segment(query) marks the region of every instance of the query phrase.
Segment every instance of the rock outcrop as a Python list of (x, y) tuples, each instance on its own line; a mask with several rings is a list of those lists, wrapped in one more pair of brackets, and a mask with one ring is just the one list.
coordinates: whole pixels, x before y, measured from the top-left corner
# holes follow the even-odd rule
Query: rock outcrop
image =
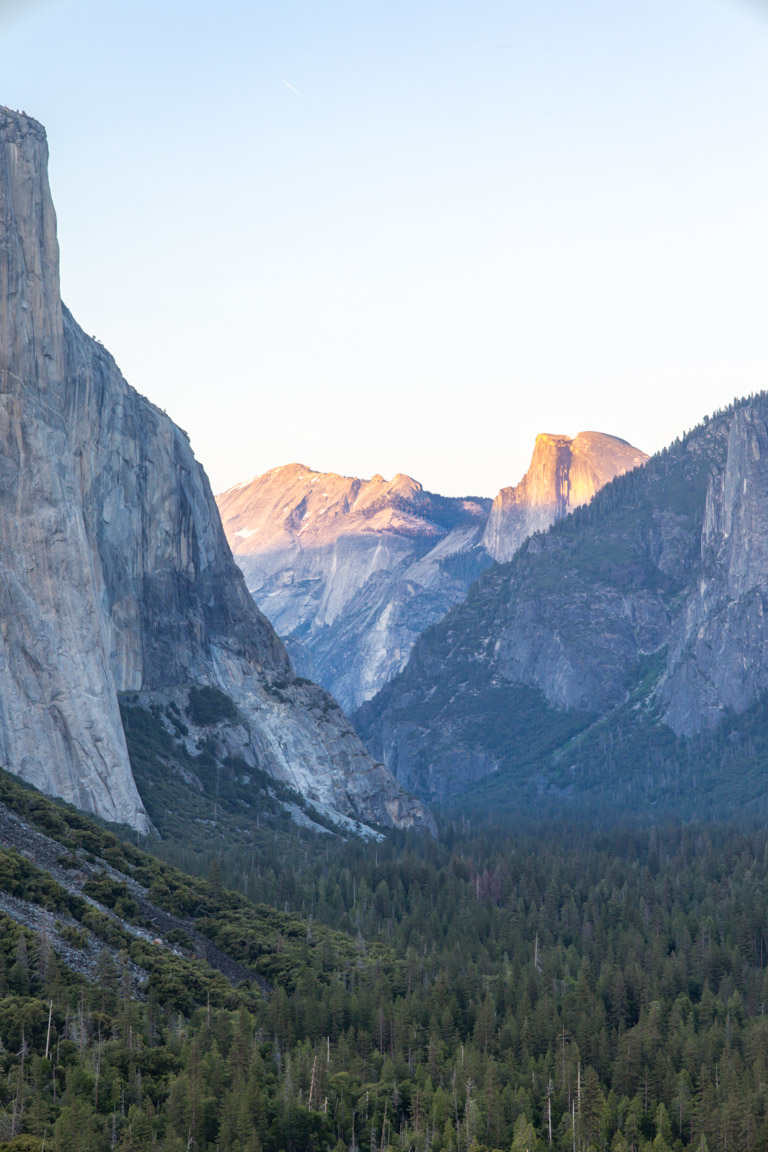
[(666, 720), (677, 733), (689, 735), (702, 729), (716, 727), (728, 710), (742, 714), (768, 687), (768, 407), (763, 396), (736, 410), (728, 428), (725, 466), (712, 473), (707, 489), (700, 539), (700, 565), (682, 611), (677, 615), (670, 636), (670, 647), (665, 678), (659, 692)]
[(538, 435), (529, 471), (516, 487), (503, 489), (493, 502), (480, 498), (447, 498), (424, 491), (418, 482), (400, 473), (388, 482), (379, 475), (367, 480), (315, 472), (299, 463), (276, 468), (217, 497), (227, 537), (254, 597), (286, 643), (298, 670), (323, 684), (350, 712), (371, 698), (405, 666), (417, 637), (465, 596), (472, 582), (495, 560), (507, 560), (525, 540), (588, 501), (610, 479), (645, 462), (648, 456), (618, 438), (586, 431), (574, 437)]
[[(716, 415), (640, 468), (603, 487), (590, 504), (524, 544), (509, 563), (486, 572), (457, 607), (418, 640), (405, 671), (357, 714), (356, 725), (370, 746), (407, 785), (433, 798), (461, 791), (481, 777), (499, 771), (538, 778), (555, 763), (580, 764), (574, 734), (596, 732), (590, 755), (612, 761), (630, 729), (646, 723), (657, 742), (647, 755), (660, 764), (677, 737), (704, 739), (720, 722), (757, 706), (768, 689), (768, 394), (761, 394)], [(646, 756), (641, 739), (635, 759)]]
[(424, 806), (405, 795), (383, 766), (374, 764), (336, 706), (321, 689), (295, 682), (285, 649), (250, 597), (227, 544), (209, 484), (181, 429), (126, 383), (109, 353), (80, 329), (60, 300), (55, 216), (47, 180), (47, 145), (43, 127), (24, 115), (0, 109), (0, 703), (0, 763), (40, 788), (109, 819), (145, 828), (148, 822), (131, 771), (116, 697), (119, 691), (163, 692), (190, 684), (216, 686), (229, 695), (240, 709), (239, 754), (330, 809), (351, 817), (391, 825), (430, 825)]
[(644, 464), (648, 456), (622, 439), (597, 432), (581, 432), (575, 438), (545, 433), (538, 435), (528, 471), (518, 486), (503, 488), (494, 500), (482, 543), (490, 555), (499, 562), (508, 561), (528, 537), (536, 532), (545, 531), (554, 523), (578, 507), (589, 502), (604, 485), (617, 476)]
[(368, 480), (315, 472), (297, 463), (270, 471), (217, 497), (226, 534), (254, 598), (287, 644), (297, 670), (323, 684), (349, 710), (369, 698), (405, 664), (416, 637), (464, 595), (471, 582), (491, 561), (479, 546), (491, 501), (447, 498), (425, 492), (417, 481), (399, 473), (390, 482), (377, 475)]

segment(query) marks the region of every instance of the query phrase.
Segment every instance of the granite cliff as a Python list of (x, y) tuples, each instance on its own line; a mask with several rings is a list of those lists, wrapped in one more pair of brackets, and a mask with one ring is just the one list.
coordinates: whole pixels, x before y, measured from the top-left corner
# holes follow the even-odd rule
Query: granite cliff
[(237, 707), (236, 721), (217, 726), (219, 750), (294, 786), (321, 808), (347, 818), (391, 825), (429, 825), (423, 805), (404, 794), (385, 769), (371, 760), (335, 704), (322, 689), (295, 680), (285, 649), (250, 597), (229, 550), (205, 473), (195, 459), (184, 432), (126, 383), (109, 353), (81, 330), (60, 300), (55, 216), (47, 179), (47, 145), (44, 129), (28, 116), (0, 109), (0, 650), (0, 763), (41, 789), (109, 819), (146, 829), (147, 817), (132, 775), (118, 704), (118, 693), (129, 692), (146, 705), (182, 697), (191, 685), (213, 686), (227, 694)]
[[(530, 538), (508, 563), (485, 572), (462, 603), (418, 640), (406, 670), (356, 715), (357, 728), (400, 779), (427, 797), (459, 792), (486, 775), (500, 772), (507, 782), (536, 779), (540, 788), (573, 788), (579, 772), (590, 772), (589, 759), (615, 765), (620, 743), (634, 740), (635, 765), (665, 758), (673, 744), (677, 758), (690, 758), (690, 741), (705, 741), (729, 716), (736, 725), (732, 740), (739, 741), (737, 717), (759, 706), (768, 685), (768, 395), (761, 394), (721, 412), (637, 470), (606, 485), (590, 503), (542, 534)], [(600, 786), (618, 786), (609, 774)]]
[(574, 438), (546, 433), (537, 436), (531, 464), (518, 486), (503, 488), (494, 500), (482, 543), (492, 557), (499, 562), (508, 561), (527, 538), (537, 532), (543, 531), (576, 508), (589, 502), (604, 485), (617, 476), (644, 464), (648, 458), (646, 454), (619, 438), (596, 432), (581, 432)]
[(471, 582), (491, 561), (479, 545), (490, 506), (490, 500), (447, 498), (425, 492), (417, 481), (399, 473), (390, 482), (377, 475), (368, 480), (315, 472), (297, 463), (270, 471), (217, 497), (225, 531), (254, 598), (287, 644), (297, 670), (323, 683), (347, 710), (369, 698), (405, 664), (416, 637), (464, 595)]
[(400, 473), (388, 482), (378, 475), (368, 480), (315, 472), (299, 463), (276, 468), (217, 497), (226, 534), (253, 596), (286, 643), (298, 670), (323, 684), (350, 711), (372, 697), (404, 667), (417, 637), (465, 596), (472, 582), (496, 559), (508, 559), (530, 534), (543, 530), (589, 499), (610, 479), (645, 462), (647, 456), (618, 438), (586, 431), (574, 437), (539, 435), (528, 472), (517, 487), (503, 489), (493, 502), (479, 498), (448, 498), (424, 491), (418, 482)]
[(766, 393), (737, 408), (721, 432), (723, 465), (713, 470), (707, 483), (699, 541), (700, 549), (696, 577), (689, 588), (682, 609), (673, 617), (665, 676), (658, 692), (665, 720), (677, 732), (688, 735), (718, 725), (728, 711), (741, 715), (768, 689), (768, 412)]

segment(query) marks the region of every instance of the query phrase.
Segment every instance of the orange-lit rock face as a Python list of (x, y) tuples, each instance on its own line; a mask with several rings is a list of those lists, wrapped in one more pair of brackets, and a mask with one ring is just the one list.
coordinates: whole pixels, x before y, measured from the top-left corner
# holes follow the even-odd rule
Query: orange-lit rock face
[(273, 469), (249, 483), (235, 486), (217, 498), (225, 530), (236, 555), (242, 556), (294, 547), (303, 549), (333, 543), (342, 536), (391, 534), (438, 533), (418, 507), (422, 485), (407, 476), (397, 473), (390, 482), (378, 474), (367, 480), (314, 471), (300, 464), (291, 464)]
[(388, 481), (378, 474), (368, 480), (315, 471), (299, 463), (278, 467), (217, 497), (225, 532), (254, 598), (286, 642), (297, 670), (325, 685), (349, 711), (369, 699), (405, 665), (417, 636), (464, 596), (472, 582), (493, 559), (507, 560), (531, 533), (543, 530), (594, 495), (610, 479), (646, 461), (646, 455), (616, 437), (586, 431), (573, 439), (565, 435), (539, 434), (528, 473), (518, 486), (503, 489), (495, 500), (448, 498), (424, 491), (417, 481), (400, 473)]
[(648, 458), (646, 454), (619, 438), (596, 432), (581, 432), (573, 439), (565, 435), (544, 433), (537, 436), (533, 456), (528, 470), (518, 486), (502, 489), (495, 499), (482, 543), (493, 558), (500, 562), (508, 561), (524, 541), (535, 532), (544, 530), (577, 507), (590, 501), (597, 491), (615, 477), (645, 463)]
[(418, 634), (465, 594), (472, 580), (490, 561), (479, 543), (490, 508), (490, 499), (447, 498), (424, 491), (418, 482), (400, 473), (387, 482), (378, 474), (367, 480), (314, 471), (300, 464), (289, 464), (233, 488), (217, 498), (226, 534), (253, 596), (287, 643), (297, 670), (325, 685), (349, 711), (374, 695), (404, 665)]

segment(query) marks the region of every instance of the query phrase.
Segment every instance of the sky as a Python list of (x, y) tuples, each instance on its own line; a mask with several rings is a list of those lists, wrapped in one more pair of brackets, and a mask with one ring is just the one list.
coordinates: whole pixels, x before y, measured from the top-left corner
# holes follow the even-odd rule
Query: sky
[(0, 103), (35, 115), (48, 128), (51, 185), (58, 214), (63, 297), (81, 324), (113, 353), (127, 380), (186, 428), (216, 492), (285, 462), (353, 475), (409, 473), (434, 492), (492, 495), (524, 474), (537, 432), (605, 431), (653, 452), (735, 397), (768, 387), (768, 0), (217, 0), (0, 0)]

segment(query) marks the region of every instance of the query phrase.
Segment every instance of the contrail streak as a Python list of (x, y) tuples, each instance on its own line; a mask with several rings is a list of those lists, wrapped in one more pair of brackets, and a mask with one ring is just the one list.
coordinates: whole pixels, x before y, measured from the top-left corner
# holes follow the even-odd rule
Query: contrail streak
[(287, 81), (283, 79), (282, 82), (286, 87), (301, 99), (307, 99), (300, 91)]

